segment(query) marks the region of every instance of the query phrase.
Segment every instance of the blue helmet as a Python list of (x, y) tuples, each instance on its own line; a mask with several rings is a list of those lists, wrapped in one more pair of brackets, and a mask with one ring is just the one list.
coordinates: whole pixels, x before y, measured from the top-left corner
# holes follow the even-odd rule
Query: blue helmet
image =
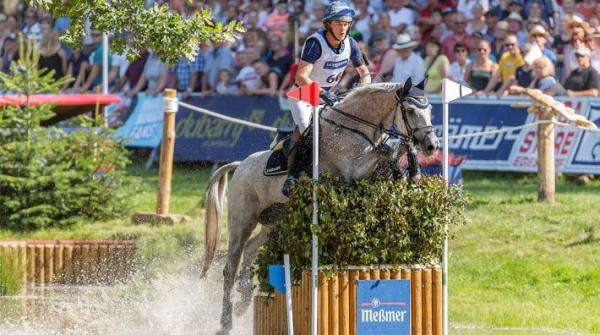
[(324, 17), (323, 22), (334, 21), (353, 21), (356, 15), (355, 10), (350, 7), (346, 2), (340, 1), (333, 1), (327, 6)]

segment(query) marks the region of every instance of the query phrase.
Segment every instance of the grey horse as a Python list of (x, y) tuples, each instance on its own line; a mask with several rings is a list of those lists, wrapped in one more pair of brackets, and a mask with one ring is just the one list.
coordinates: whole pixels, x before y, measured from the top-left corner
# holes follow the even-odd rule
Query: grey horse
[[(405, 144), (418, 144), (425, 155), (432, 155), (438, 148), (438, 140), (431, 123), (431, 106), (422, 93), (415, 93), (410, 79), (405, 83), (379, 83), (362, 86), (354, 89), (341, 101), (330, 107), (325, 107), (320, 114), (320, 148), (319, 157), (320, 171), (343, 177), (347, 181), (371, 177), (381, 162), (393, 160), (400, 150), (379, 150), (391, 137), (398, 138)], [(254, 153), (242, 161), (226, 164), (215, 171), (211, 177), (205, 199), (205, 246), (204, 265), (201, 277), (205, 277), (212, 263), (218, 244), (227, 188), (228, 173), (235, 170), (230, 182), (228, 197), (228, 230), (229, 234), (228, 253), (224, 272), (224, 291), (220, 331), (216, 334), (228, 334), (232, 327), (232, 302), (231, 295), (243, 253), (243, 262), (240, 274), (240, 288), (242, 293), (241, 314), (245, 311), (252, 299), (251, 268), (259, 246), (265, 242), (274, 216), (281, 215), (285, 209), (283, 205), (288, 199), (282, 195), (281, 188), (285, 175), (266, 177), (262, 172), (271, 151), (267, 150)], [(259, 222), (262, 230), (251, 237)]]

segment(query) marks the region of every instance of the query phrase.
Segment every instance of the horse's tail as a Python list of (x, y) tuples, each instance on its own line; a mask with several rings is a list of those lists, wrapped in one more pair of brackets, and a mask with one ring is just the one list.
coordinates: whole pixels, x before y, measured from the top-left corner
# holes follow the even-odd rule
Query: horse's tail
[(204, 263), (201, 275), (201, 278), (205, 278), (214, 258), (215, 252), (218, 246), (218, 242), (220, 235), (221, 224), (227, 186), (228, 173), (236, 169), (240, 165), (240, 161), (227, 164), (216, 170), (211, 177), (207, 190), (205, 198), (205, 246)]

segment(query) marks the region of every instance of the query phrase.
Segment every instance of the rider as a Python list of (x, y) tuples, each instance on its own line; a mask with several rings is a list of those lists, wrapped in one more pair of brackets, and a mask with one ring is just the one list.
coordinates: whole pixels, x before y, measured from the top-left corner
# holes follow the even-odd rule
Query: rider
[[(290, 89), (296, 89), (316, 81), (321, 88), (320, 95), (321, 101), (328, 105), (332, 105), (338, 100), (333, 90), (339, 82), (350, 60), (359, 75), (361, 84), (366, 84), (371, 82), (369, 70), (365, 62), (358, 44), (348, 33), (352, 25), (356, 13), (348, 4), (342, 1), (333, 1), (328, 5), (323, 21), (323, 29), (309, 36), (304, 44), (293, 87)], [(288, 175), (282, 187), (282, 193), (288, 197), (291, 187), (297, 183), (299, 175), (310, 163), (310, 148), (305, 147), (312, 145), (301, 140), (304, 133), (310, 123), (312, 115), (312, 106), (299, 100), (290, 100), (290, 109), (296, 126), (290, 140), (288, 152)], [(302, 159), (297, 159), (300, 151)]]

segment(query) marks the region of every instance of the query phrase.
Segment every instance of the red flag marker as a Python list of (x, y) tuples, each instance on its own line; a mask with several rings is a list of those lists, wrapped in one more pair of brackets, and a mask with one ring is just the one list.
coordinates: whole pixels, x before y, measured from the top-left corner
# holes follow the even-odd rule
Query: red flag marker
[(293, 90), (291, 90), (287, 93), (287, 97), (293, 99), (299, 100), (307, 103), (314, 107), (319, 106), (320, 102), (319, 96), (320, 88), (318, 82), (312, 82), (312, 83)]

